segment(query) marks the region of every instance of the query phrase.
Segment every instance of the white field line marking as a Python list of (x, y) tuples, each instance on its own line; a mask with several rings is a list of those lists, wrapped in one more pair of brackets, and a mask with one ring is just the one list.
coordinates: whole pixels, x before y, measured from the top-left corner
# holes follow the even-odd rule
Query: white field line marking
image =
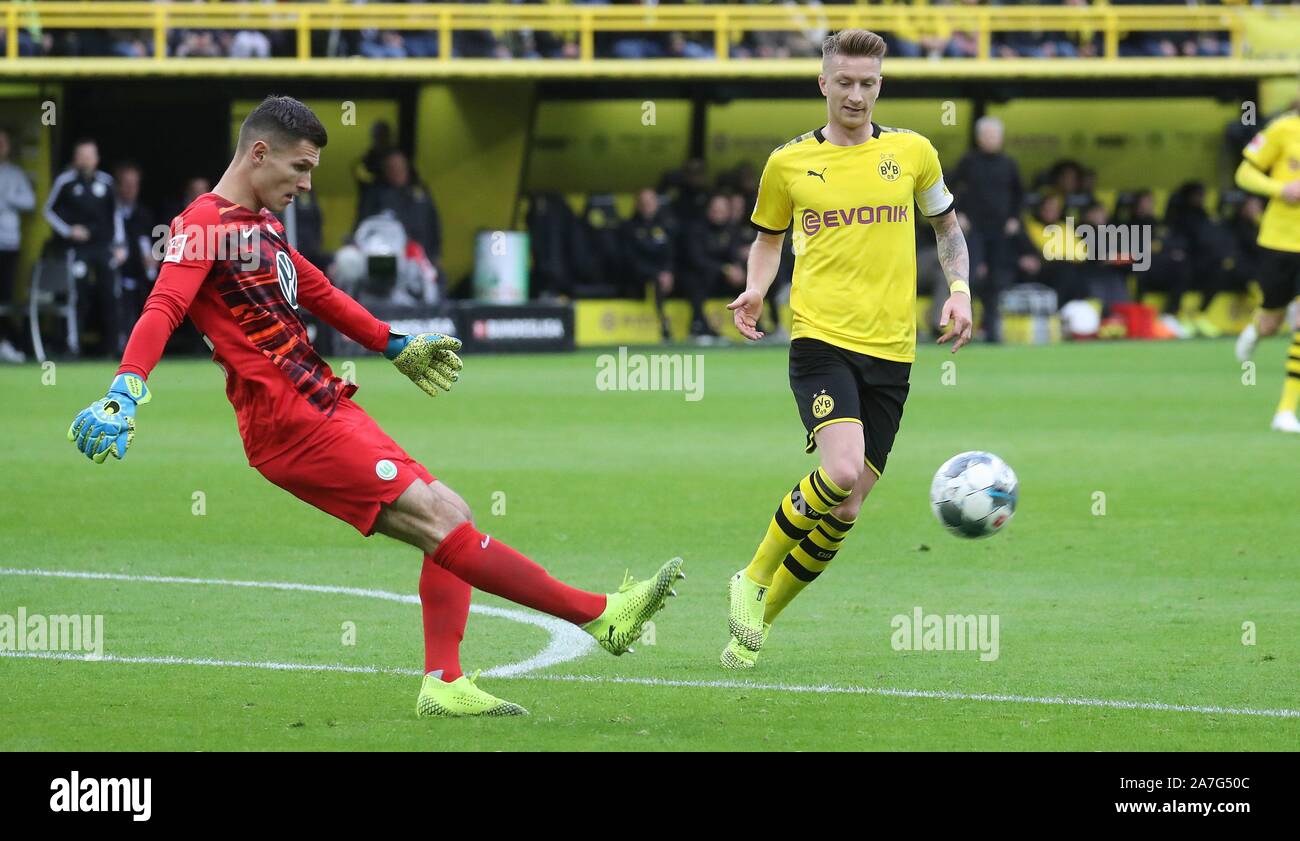
[(520, 675), (521, 678), (568, 682), (606, 683), (694, 688), (732, 689), (822, 694), (844, 694), (923, 699), (1088, 707), (1124, 710), (1139, 710), (1280, 718), (1300, 718), (1300, 709), (1261, 709), (1175, 704), (1090, 698), (1078, 698), (1054, 696), (1026, 696), (1010, 694), (970, 693), (937, 690), (919, 690), (856, 686), (772, 684), (722, 680), (681, 680), (581, 675)]
[[(516, 676), (576, 659), (594, 648), (595, 642), (589, 635), (564, 620), (520, 610), (471, 604), (471, 612), (539, 627), (549, 634), (549, 642), (543, 650), (528, 659), (483, 670), (484, 676), (501, 677)], [(29, 576), (167, 584), (223, 586), (346, 595), (419, 605), (418, 595), (349, 587), (281, 582), (271, 582), (116, 574), (110, 573), (32, 569), (0, 568), (0, 575)], [(252, 665), (241, 661), (195, 661), (179, 658), (174, 662), (215, 665)], [(319, 668), (324, 671), (356, 670), (365, 671), (370, 667), (340, 667)], [(116, 658), (105, 656), (102, 661), (135, 662), (137, 658)], [(279, 664), (288, 668), (296, 664)], [(169, 657), (160, 662), (173, 662)]]
[[(521, 673), (506, 677), (543, 681), (687, 688), (726, 689), (799, 693), (859, 695), (934, 700), (963, 701), (1082, 707), (1276, 718), (1300, 718), (1300, 710), (1235, 708), (1087, 698), (1047, 697), (847, 686), (771, 684), (721, 680), (713, 681), (581, 675), (545, 675)], [(422, 673), (413, 669), (325, 664), (311, 664), (166, 657), (97, 656), (62, 652), (0, 652), (0, 657), (67, 660), (85, 662), (233, 667), (283, 671), (329, 672), (418, 676)]]
[(338, 673), (389, 674), (420, 677), (424, 673), (420, 670), (394, 667), (354, 666), (339, 664), (316, 664), (229, 660), (209, 658), (187, 658), (171, 656), (149, 657), (122, 656), (107, 654), (100, 656), (67, 652), (28, 652), (0, 651), (0, 657), (56, 660), (95, 663), (115, 663), (157, 665), (213, 666), (280, 671), (329, 672)]
[[(1240, 708), (1102, 699), (979, 693), (828, 685), (794, 685), (722, 680), (685, 680), (583, 675), (540, 675), (527, 673), (543, 667), (538, 664), (523, 670), (516, 664), (483, 672), (494, 676), (546, 681), (693, 688), (726, 689), (821, 694), (839, 694), (922, 699), (1082, 707), (1276, 718), (1300, 718), (1300, 710)], [(212, 666), (290, 671), (384, 674), (419, 676), (421, 671), (400, 668), (166, 657), (96, 656), (61, 652), (0, 652), (0, 657), (12, 657), (137, 664)], [(0, 575), (23, 575), (172, 583), (215, 584), (362, 595), (402, 602), (417, 602), (419, 597), (353, 588), (285, 583), (222, 581), (217, 580), (15, 569), (0, 568)], [(473, 610), (539, 625), (549, 618), (498, 608), (472, 606)], [(588, 636), (574, 629), (585, 641), (588, 649), (593, 646)], [(558, 620), (550, 620), (568, 630), (571, 626)], [(544, 655), (539, 655), (524, 663), (534, 662)]]

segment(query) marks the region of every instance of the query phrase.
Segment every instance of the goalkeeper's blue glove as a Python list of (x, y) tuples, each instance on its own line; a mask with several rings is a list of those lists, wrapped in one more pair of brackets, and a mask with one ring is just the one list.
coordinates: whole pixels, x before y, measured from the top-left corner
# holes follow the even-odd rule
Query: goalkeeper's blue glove
[(399, 370), (430, 396), (437, 396), (438, 389), (449, 391), (453, 383), (457, 381), (463, 364), (455, 352), (461, 348), (462, 343), (456, 338), (436, 333), (422, 333), (415, 336), (392, 334), (383, 355), (394, 362)]
[(73, 441), (81, 452), (97, 463), (103, 463), (110, 452), (118, 459), (123, 458), (135, 434), (134, 416), (137, 405), (149, 402), (151, 394), (140, 377), (133, 374), (120, 374), (114, 379), (106, 397), (92, 404), (77, 415), (68, 432), (68, 440)]

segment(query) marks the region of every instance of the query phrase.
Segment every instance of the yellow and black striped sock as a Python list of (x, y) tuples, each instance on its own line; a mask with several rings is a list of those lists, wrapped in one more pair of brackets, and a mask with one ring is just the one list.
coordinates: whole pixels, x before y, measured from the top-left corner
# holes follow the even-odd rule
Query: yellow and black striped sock
[(1288, 359), (1286, 365), (1286, 373), (1281, 398), (1276, 411), (1295, 413), (1300, 402), (1300, 332), (1295, 332), (1289, 350)]
[(839, 505), (849, 496), (850, 491), (841, 489), (832, 481), (822, 468), (818, 468), (805, 477), (783, 498), (768, 527), (767, 531), (746, 571), (749, 578), (763, 586), (769, 586), (782, 562), (810, 533), (827, 512)]
[(765, 622), (771, 623), (798, 594), (824, 571), (838, 551), (855, 521), (842, 521), (827, 513), (822, 517), (817, 525), (800, 544), (793, 548), (775, 574), (765, 602)]

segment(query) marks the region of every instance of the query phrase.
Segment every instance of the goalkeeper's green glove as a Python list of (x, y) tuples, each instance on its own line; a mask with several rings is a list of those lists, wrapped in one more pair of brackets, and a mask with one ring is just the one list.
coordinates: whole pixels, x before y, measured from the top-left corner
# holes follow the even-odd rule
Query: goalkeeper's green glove
[(68, 440), (73, 441), (81, 452), (97, 463), (103, 463), (110, 452), (118, 459), (123, 458), (135, 434), (134, 416), (137, 405), (149, 402), (151, 394), (140, 377), (134, 374), (120, 374), (114, 379), (106, 397), (92, 404), (77, 415), (68, 431)]
[(398, 334), (391, 335), (384, 355), (405, 375), (430, 396), (436, 396), (439, 389), (447, 392), (458, 379), (463, 363), (455, 352), (461, 348), (462, 343), (456, 338), (436, 333), (422, 333), (414, 336)]

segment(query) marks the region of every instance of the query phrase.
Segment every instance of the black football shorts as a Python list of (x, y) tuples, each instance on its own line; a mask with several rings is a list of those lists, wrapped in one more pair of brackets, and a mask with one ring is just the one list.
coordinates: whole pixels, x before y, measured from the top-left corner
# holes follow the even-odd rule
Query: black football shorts
[(910, 363), (888, 360), (848, 350), (811, 338), (797, 338), (791, 341), (789, 370), (790, 382), (801, 418), (807, 431), (805, 451), (811, 453), (817, 447), (814, 436), (817, 430), (834, 423), (852, 422), (860, 424), (864, 434), (866, 463), (878, 476), (882, 474), (900, 424), (904, 406), (909, 390)]
[(1262, 308), (1273, 310), (1286, 308), (1292, 299), (1300, 293), (1300, 252), (1289, 252), (1260, 247), (1260, 254), (1257, 266), (1257, 281), (1263, 294)]

